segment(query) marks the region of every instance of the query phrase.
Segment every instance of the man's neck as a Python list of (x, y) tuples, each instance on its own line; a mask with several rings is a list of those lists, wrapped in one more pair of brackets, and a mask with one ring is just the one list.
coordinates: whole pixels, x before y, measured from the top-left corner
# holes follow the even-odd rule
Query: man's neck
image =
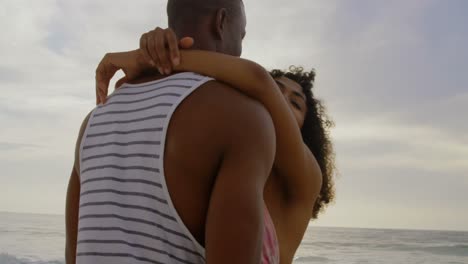
[(168, 76), (169, 75), (161, 75), (157, 69), (150, 69), (146, 70), (137, 78), (127, 83), (132, 84), (139, 84), (157, 80), (162, 79)]

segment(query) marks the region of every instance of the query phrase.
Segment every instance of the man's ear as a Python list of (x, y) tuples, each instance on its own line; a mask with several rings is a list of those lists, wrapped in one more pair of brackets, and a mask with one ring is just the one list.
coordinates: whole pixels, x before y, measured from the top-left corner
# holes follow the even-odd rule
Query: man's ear
[(226, 27), (227, 21), (227, 12), (225, 8), (219, 8), (216, 14), (215, 25), (215, 34), (218, 39), (223, 40), (224, 36), (224, 31)]

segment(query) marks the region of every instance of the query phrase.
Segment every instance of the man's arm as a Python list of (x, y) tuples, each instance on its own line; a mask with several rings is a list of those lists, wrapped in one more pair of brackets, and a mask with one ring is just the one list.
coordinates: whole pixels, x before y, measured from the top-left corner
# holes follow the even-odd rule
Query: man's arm
[(81, 126), (78, 138), (76, 143), (75, 150), (75, 157), (74, 164), (69, 181), (67, 190), (66, 201), (65, 215), (66, 229), (66, 234), (65, 257), (67, 264), (74, 264), (76, 261), (76, 249), (77, 243), (78, 221), (78, 214), (80, 194), (80, 167), (79, 163), (80, 157), (79, 153), (81, 142), (82, 137), (85, 131), (89, 118), (90, 114), (87, 115)]
[[(260, 104), (242, 95), (242, 100), (227, 103), (234, 107), (224, 121), (219, 122), (218, 126), (228, 123), (224, 132), (226, 139), (226, 145), (218, 174), (212, 191), (206, 223), (206, 257), (207, 263), (217, 263), (256, 264), (260, 263), (263, 233), (263, 215), (264, 205), (263, 194), (265, 183), (271, 171), (275, 153), (275, 137), (273, 123), (270, 116), (264, 107)], [(230, 98), (234, 100), (239, 98)]]

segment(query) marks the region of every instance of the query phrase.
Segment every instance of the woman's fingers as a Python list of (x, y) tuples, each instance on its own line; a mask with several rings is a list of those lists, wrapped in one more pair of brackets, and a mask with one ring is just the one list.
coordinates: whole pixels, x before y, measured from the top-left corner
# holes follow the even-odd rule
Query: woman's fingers
[(126, 77), (123, 77), (117, 81), (115, 85), (115, 89), (117, 89), (125, 83), (126, 83), (130, 80)]
[(163, 29), (157, 26), (157, 28), (143, 35), (140, 44), (140, 48), (143, 49), (145, 54), (148, 54), (155, 63), (159, 70), (161, 74), (171, 74), (173, 67), (177, 66), (180, 62), (179, 44), (176, 35), (172, 29)]
[(156, 67), (157, 67), (161, 74), (163, 74), (161, 64), (156, 48), (156, 38), (154, 33), (152, 32), (154, 31), (151, 31), (147, 33), (146, 37), (147, 41), (146, 40), (147, 45), (146, 47), (146, 51), (154, 62)]
[(162, 29), (158, 27), (154, 32), (155, 47), (156, 49), (155, 51), (158, 56), (160, 62), (160, 66), (161, 66), (165, 74), (170, 74), (170, 73), (172, 69), (170, 60), (168, 55), (168, 51), (166, 49), (166, 40), (165, 31)]
[(180, 61), (180, 56), (178, 43), (176, 35), (172, 29), (169, 28), (165, 30), (165, 38), (166, 38), (169, 50), (171, 62), (173, 67), (179, 65)]
[(144, 33), (140, 38), (140, 47), (141, 53), (146, 61), (151, 65), (154, 66), (156, 66), (154, 61), (152, 59), (150, 55), (147, 50), (147, 35), (150, 33)]
[(97, 79), (96, 77), (96, 85), (95, 89), (96, 105), (99, 105), (101, 101), (99, 90), (99, 85), (100, 85), (98, 80)]
[(95, 78), (96, 85), (95, 89), (96, 93), (96, 103), (97, 105), (101, 103), (102, 101), (102, 97), (101, 95), (103, 87), (102, 87), (105, 82), (106, 81), (102, 81), (105, 79), (105, 64), (107, 63), (106, 58), (107, 60), (107, 54), (106, 54), (101, 61), (96, 69)]
[(104, 103), (105, 99), (104, 96), (105, 98), (106, 91), (105, 93), (106, 87), (106, 82), (102, 76), (97, 73), (96, 78), (96, 104), (99, 104)]
[(96, 74), (95, 78), (96, 84), (96, 104), (105, 103), (108, 92), (108, 88), (110, 81), (116, 72), (119, 68), (113, 65), (112, 58), (112, 54), (106, 54), (101, 61), (98, 66), (96, 70)]

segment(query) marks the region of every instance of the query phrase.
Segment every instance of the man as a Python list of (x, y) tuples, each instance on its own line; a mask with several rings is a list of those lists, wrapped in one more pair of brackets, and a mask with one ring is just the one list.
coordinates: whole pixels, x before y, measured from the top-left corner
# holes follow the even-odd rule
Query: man
[[(263, 188), (272, 166), (275, 153), (275, 141), (274, 128), (268, 112), (259, 104), (226, 85), (193, 73), (181, 73), (164, 78), (152, 74), (139, 79), (130, 89), (122, 88), (115, 92), (106, 103), (92, 111), (84, 121), (77, 141), (75, 162), (68, 188), (66, 215), (66, 263), (259, 263), (263, 228)], [(245, 34), (245, 17), (242, 0), (169, 0), (167, 10), (170, 25), (178, 36), (193, 36), (197, 41), (195, 48), (240, 56), (242, 39)]]

